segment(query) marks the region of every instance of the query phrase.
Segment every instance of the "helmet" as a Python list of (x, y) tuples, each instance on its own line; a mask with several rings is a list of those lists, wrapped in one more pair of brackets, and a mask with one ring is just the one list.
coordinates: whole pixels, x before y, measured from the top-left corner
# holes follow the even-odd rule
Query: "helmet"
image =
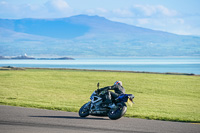
[(117, 81), (113, 84), (116, 85), (117, 84), (122, 86), (122, 82), (121, 81)]

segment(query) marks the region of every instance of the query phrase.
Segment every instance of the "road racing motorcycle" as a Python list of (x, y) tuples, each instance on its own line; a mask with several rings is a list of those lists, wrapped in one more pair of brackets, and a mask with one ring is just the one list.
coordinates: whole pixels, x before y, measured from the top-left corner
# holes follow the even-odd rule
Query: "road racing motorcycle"
[[(113, 100), (113, 103), (111, 107), (110, 107), (103, 102), (102, 95), (103, 95), (108, 92), (105, 90), (98, 93), (95, 90), (92, 94), (90, 98), (91, 101), (90, 101), (82, 106), (79, 111), (79, 116), (81, 117), (85, 117), (89, 115), (100, 116), (108, 116), (111, 120), (115, 120), (120, 118), (126, 113), (127, 109), (126, 101), (131, 107), (134, 102), (133, 101), (134, 96), (131, 94), (121, 94), (120, 96)], [(99, 82), (97, 85), (98, 89), (99, 87)]]

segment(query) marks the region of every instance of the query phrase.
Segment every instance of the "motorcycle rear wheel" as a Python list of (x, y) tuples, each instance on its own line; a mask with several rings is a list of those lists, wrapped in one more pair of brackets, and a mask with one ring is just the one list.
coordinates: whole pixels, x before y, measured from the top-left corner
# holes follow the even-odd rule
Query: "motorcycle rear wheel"
[(80, 108), (79, 113), (80, 118), (81, 117), (85, 117), (89, 115), (89, 105), (91, 105), (87, 103), (85, 104)]
[(123, 105), (118, 105), (115, 109), (111, 109), (108, 114), (108, 117), (112, 120), (116, 120), (120, 118), (126, 113), (127, 107)]

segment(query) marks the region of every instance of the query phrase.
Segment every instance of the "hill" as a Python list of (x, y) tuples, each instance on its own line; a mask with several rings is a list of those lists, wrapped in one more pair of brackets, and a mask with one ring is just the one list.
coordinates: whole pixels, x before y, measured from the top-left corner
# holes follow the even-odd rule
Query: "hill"
[(140, 27), (125, 24), (108, 20), (102, 17), (96, 16), (78, 15), (72, 17), (56, 19), (33, 19), (29, 18), (25, 19), (0, 19), (0, 55), (5, 56), (10, 56), (21, 55), (25, 53), (32, 56), (50, 56), (54, 55), (59, 56), (85, 57), (98, 56), (121, 56), (125, 57), (130, 56), (200, 56), (200, 37), (192, 36), (188, 36), (178, 35), (161, 31), (157, 31)]

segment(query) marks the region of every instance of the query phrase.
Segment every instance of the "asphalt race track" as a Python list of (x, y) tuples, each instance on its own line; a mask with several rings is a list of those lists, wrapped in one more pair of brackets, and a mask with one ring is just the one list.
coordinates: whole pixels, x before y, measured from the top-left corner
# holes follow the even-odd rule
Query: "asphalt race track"
[(63, 133), (61, 132), (70, 133), (103, 133), (101, 132), (110, 133), (200, 133), (200, 124), (195, 124), (179, 122), (169, 122), (165, 121), (149, 120), (133, 118), (122, 118), (118, 120), (111, 120), (106, 117), (97, 117), (91, 116), (84, 118), (80, 118), (77, 113), (60, 111), (56, 111), (37, 109), (17, 107), (7, 106), (0, 105), (0, 133)]

